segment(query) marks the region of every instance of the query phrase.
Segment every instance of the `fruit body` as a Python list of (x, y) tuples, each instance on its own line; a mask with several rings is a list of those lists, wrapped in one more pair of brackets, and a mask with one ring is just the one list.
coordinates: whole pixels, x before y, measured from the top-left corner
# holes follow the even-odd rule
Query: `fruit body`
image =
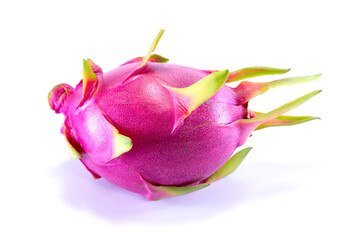
[(243, 81), (234, 89), (224, 83), (261, 75), (286, 73), (287, 69), (256, 67), (243, 69), (230, 73), (226, 71), (206, 71), (166, 63), (167, 59), (160, 56), (151, 54), (162, 34), (162, 30), (155, 40), (147, 56), (143, 58), (136, 58), (107, 73), (90, 60), (84, 61), (84, 78), (74, 89), (66, 84), (57, 85), (49, 94), (49, 103), (52, 109), (65, 115), (63, 131), (73, 156), (79, 159), (96, 179), (102, 177), (123, 188), (138, 193), (151, 200), (185, 194), (206, 187), (212, 182), (232, 172), (240, 163), (250, 149), (244, 149), (230, 158), (236, 148), (242, 145), (253, 130), (264, 127), (290, 125), (316, 119), (311, 117), (286, 117), (281, 115), (304, 102), (320, 91), (315, 91), (266, 114), (248, 111), (248, 99), (265, 92), (268, 88), (314, 80), (317, 76), (291, 78), (279, 80), (268, 83), (254, 83)]

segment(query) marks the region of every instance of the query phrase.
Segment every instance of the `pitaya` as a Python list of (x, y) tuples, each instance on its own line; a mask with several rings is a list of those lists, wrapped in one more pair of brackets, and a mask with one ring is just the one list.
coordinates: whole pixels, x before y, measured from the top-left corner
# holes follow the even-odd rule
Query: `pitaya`
[(66, 84), (57, 85), (49, 93), (49, 104), (54, 111), (66, 115), (62, 130), (73, 157), (79, 159), (95, 179), (102, 177), (123, 188), (140, 194), (151, 201), (171, 196), (186, 194), (203, 188), (234, 171), (251, 149), (246, 148), (231, 157), (235, 149), (242, 146), (252, 131), (267, 127), (292, 125), (316, 119), (311, 117), (280, 116), (286, 112), (300, 105), (321, 91), (314, 91), (265, 114), (248, 110), (248, 100), (263, 93), (270, 88), (316, 80), (321, 75), (287, 78), (266, 83), (242, 81), (235, 89), (224, 84), (262, 75), (287, 73), (290, 69), (280, 69), (264, 67), (251, 67), (232, 72), (201, 70), (165, 63), (169, 60), (158, 55), (151, 55), (163, 33), (162, 29), (155, 39), (147, 56), (135, 58), (107, 73), (103, 73), (100, 67), (89, 59), (83, 61), (83, 80), (74, 88)]

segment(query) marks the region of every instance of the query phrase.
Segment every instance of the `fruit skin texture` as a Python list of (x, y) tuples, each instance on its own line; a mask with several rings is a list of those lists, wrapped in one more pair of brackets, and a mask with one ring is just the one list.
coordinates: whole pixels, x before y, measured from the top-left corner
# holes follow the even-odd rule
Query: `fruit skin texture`
[(274, 87), (315, 80), (320, 75), (283, 79), (267, 83), (254, 83), (243, 81), (234, 89), (224, 83), (262, 75), (286, 73), (289, 69), (281, 69), (261, 67), (244, 68), (234, 72), (201, 70), (167, 63), (167, 59), (157, 55), (151, 55), (163, 33), (163, 29), (155, 39), (147, 56), (136, 58), (105, 74), (91, 59), (84, 61), (83, 80), (74, 88), (66, 84), (57, 85), (49, 92), (49, 105), (57, 113), (64, 113), (65, 120), (62, 132), (65, 136), (72, 156), (79, 159), (95, 178), (102, 177), (123, 188), (140, 194), (148, 199), (153, 200), (185, 194), (206, 187), (212, 182), (231, 173), (245, 157), (251, 148), (246, 148), (231, 157), (235, 149), (242, 146), (252, 131), (263, 127), (292, 125), (315, 119), (311, 117), (290, 117), (281, 115), (306, 101), (320, 91), (315, 91), (280, 107), (266, 114), (249, 111), (248, 100)]

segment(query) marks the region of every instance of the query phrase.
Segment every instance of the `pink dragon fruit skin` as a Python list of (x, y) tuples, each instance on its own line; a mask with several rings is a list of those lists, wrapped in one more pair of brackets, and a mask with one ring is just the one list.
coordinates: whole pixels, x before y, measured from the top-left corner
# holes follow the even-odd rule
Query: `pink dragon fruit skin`
[(49, 105), (57, 113), (64, 113), (65, 120), (62, 132), (65, 136), (73, 157), (78, 158), (95, 178), (102, 177), (123, 188), (140, 194), (148, 199), (153, 200), (189, 193), (202, 188), (234, 171), (250, 150), (246, 148), (231, 157), (235, 149), (242, 146), (252, 131), (267, 127), (292, 125), (315, 119), (314, 117), (302, 117), (281, 116), (286, 112), (300, 105), (321, 91), (315, 91), (308, 94), (265, 114), (248, 110), (248, 102), (251, 98), (263, 93), (270, 88), (315, 80), (321, 75), (287, 78), (266, 83), (255, 83), (243, 81), (235, 88), (228, 87), (225, 83), (263, 75), (286, 73), (290, 69), (281, 69), (262, 67), (245, 68), (234, 72), (224, 71), (206, 71), (166, 63), (168, 60), (158, 55), (151, 55), (163, 33), (162, 29), (155, 39), (147, 56), (135, 58), (105, 74), (91, 59), (84, 61), (83, 79), (74, 89), (66, 84), (57, 85), (49, 92)]

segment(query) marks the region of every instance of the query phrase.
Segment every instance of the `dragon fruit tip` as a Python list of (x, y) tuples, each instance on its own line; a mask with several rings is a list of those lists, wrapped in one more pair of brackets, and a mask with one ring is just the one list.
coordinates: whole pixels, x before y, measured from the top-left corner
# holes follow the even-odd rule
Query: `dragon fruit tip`
[(48, 94), (48, 101), (50, 108), (56, 112), (56, 113), (60, 113), (63, 112), (63, 108), (66, 101), (67, 101), (68, 97), (74, 90), (70, 85), (64, 83), (62, 84), (56, 85)]

